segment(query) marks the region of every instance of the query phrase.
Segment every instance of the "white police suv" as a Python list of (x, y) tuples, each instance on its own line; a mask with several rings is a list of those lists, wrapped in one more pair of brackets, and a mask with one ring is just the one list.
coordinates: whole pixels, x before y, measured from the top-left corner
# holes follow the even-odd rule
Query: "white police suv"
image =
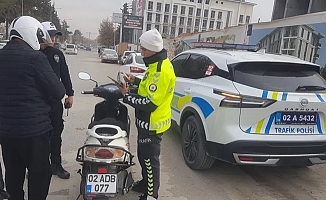
[[(191, 169), (206, 169), (211, 167), (216, 159), (236, 164), (280, 166), (307, 166), (326, 162), (326, 82), (319, 74), (320, 66), (288, 55), (278, 55), (249, 51), (255, 47), (247, 45), (229, 45), (229, 48), (240, 49), (248, 49), (244, 51), (232, 50), (220, 50), (205, 48), (197, 48), (182, 52), (172, 59), (173, 64), (177, 78), (175, 93), (172, 104), (172, 113), (174, 119), (181, 129), (182, 139), (182, 150), (185, 161)], [(195, 46), (221, 48), (221, 44), (203, 43), (194, 43)]]

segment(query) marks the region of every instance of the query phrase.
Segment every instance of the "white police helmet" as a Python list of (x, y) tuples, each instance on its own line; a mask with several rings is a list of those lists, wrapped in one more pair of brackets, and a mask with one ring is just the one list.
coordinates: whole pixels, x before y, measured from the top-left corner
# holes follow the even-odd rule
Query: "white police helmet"
[(52, 42), (50, 37), (47, 31), (44, 30), (44, 28), (40, 22), (34, 18), (29, 16), (22, 16), (15, 19), (14, 19), (9, 28), (10, 36), (10, 40), (13, 38), (18, 38), (24, 41), (31, 47), (35, 50), (40, 50), (40, 44), (43, 43), (50, 43)]

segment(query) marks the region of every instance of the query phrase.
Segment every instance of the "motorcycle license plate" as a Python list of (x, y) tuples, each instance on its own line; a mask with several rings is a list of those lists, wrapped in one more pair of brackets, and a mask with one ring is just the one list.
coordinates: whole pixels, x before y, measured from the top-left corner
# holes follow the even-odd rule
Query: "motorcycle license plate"
[(87, 178), (86, 189), (86, 193), (99, 194), (112, 194), (117, 192), (117, 175), (115, 174), (88, 174)]

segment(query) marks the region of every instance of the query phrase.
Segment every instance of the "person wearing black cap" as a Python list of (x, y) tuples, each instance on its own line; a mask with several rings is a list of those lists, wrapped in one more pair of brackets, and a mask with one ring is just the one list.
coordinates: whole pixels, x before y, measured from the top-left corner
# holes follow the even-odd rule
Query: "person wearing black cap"
[[(43, 22), (42, 24), (45, 30), (47, 30), (52, 40), (52, 44), (41, 44), (41, 51), (47, 56), (48, 60), (54, 71), (62, 82), (65, 87), (67, 97), (64, 102), (64, 107), (67, 109), (71, 108), (73, 103), (74, 89), (73, 91), (69, 70), (67, 65), (66, 60), (62, 51), (54, 47), (53, 46), (55, 42), (56, 36), (62, 36), (62, 33), (56, 29), (55, 25), (51, 22)], [(51, 122), (54, 129), (51, 139), (51, 149), (50, 154), (52, 174), (57, 176), (62, 179), (69, 179), (71, 174), (62, 167), (61, 149), (62, 143), (62, 139), (61, 137), (64, 127), (62, 116), (63, 114), (63, 108), (62, 101), (53, 101), (52, 104)]]

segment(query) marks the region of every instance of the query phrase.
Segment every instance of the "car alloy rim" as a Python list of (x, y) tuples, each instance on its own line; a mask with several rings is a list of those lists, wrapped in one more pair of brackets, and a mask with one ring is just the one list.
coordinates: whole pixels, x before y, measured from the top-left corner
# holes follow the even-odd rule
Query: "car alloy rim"
[(189, 162), (194, 162), (197, 156), (198, 152), (198, 133), (196, 125), (194, 121), (190, 121), (192, 122), (187, 122), (186, 127), (186, 129), (184, 139), (184, 152), (186, 157)]

